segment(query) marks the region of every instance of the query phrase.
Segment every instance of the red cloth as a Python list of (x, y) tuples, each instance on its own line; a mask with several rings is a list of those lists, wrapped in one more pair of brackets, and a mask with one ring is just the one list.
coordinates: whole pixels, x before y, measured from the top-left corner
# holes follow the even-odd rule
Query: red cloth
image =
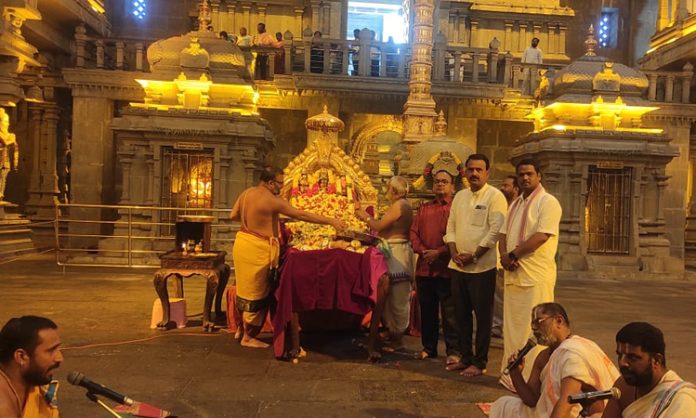
[(410, 233), (411, 244), (415, 253), (422, 255), (425, 250), (436, 250), (440, 252), (439, 257), (431, 264), (427, 264), (422, 257), (419, 257), (416, 268), (416, 276), (425, 277), (451, 277), (447, 266), (450, 260), (448, 248), (443, 239), (447, 230), (447, 223), (453, 198), (447, 198), (445, 199), (436, 199), (422, 204), (414, 218), (411, 228)]
[(372, 309), (376, 301), (377, 284), (380, 277), (388, 272), (386, 260), (380, 252), (371, 246), (363, 255), (339, 249), (333, 249), (310, 251), (301, 251), (290, 249), (282, 266), (280, 285), (275, 294), (278, 303), (276, 313), (273, 319), (274, 337), (274, 353), (276, 357), (282, 357), (285, 346), (285, 330), (294, 312), (301, 312), (318, 309), (337, 309), (358, 315), (365, 315)]

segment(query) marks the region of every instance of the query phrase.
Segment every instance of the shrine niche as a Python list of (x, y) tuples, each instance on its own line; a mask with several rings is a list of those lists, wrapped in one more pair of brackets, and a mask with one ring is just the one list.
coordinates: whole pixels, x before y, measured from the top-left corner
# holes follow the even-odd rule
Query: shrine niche
[[(372, 185), (370, 179), (360, 168), (356, 161), (338, 147), (338, 133), (344, 129), (344, 122), (329, 113), (325, 107), (321, 114), (309, 118), (305, 123), (308, 133), (309, 144), (302, 153), (292, 160), (285, 169), (285, 182), (281, 191), (281, 196), (290, 201), (297, 208), (344, 220), (353, 232), (367, 231), (366, 225), (357, 219), (354, 214), (356, 207), (375, 207), (377, 203), (377, 191)], [(310, 224), (303, 222), (292, 222), (287, 224), (296, 239), (295, 247), (303, 250), (327, 248), (331, 245), (331, 238), (336, 232), (331, 226)]]

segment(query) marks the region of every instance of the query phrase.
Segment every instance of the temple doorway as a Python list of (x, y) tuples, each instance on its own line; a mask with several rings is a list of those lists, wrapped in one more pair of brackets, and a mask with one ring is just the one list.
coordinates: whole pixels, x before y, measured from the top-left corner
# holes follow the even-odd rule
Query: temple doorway
[(386, 42), (390, 41), (396, 44), (408, 43), (408, 12), (403, 6), (409, 2), (402, 3), (400, 0), (379, 0), (375, 1), (348, 1), (347, 29), (346, 35), (347, 39), (354, 39), (354, 30), (366, 28), (375, 32), (375, 40), (381, 42)]

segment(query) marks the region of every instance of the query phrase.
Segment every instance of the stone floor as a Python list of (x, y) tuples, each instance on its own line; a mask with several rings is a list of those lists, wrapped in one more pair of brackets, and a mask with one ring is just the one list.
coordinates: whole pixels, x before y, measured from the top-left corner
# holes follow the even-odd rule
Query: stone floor
[[(65, 378), (69, 371), (80, 371), (90, 378), (141, 401), (174, 411), (181, 417), (482, 417), (474, 403), (491, 401), (505, 393), (496, 384), (501, 353), (500, 341), (495, 341), (491, 350), (489, 375), (476, 379), (466, 379), (444, 371), (440, 360), (417, 361), (411, 357), (420, 346), (417, 338), (408, 338), (409, 352), (386, 356), (382, 364), (369, 364), (359, 344), (365, 337), (359, 333), (316, 333), (303, 335), (303, 344), (309, 351), (309, 357), (297, 365), (274, 360), (270, 350), (242, 349), (226, 331), (211, 335), (200, 332), (200, 309), (204, 289), (203, 280), (189, 280), (185, 286), (192, 326), (179, 330), (160, 332), (148, 329), (154, 295), (151, 270), (69, 269), (65, 274), (46, 257), (34, 257), (0, 265), (0, 319), (2, 323), (14, 315), (33, 314), (48, 316), (58, 322), (64, 343), (65, 362), (55, 374), (61, 381), (61, 416), (66, 417), (99, 417), (108, 416), (85, 398), (83, 389), (67, 384)], [(595, 339), (613, 359), (615, 333), (622, 324), (634, 320), (647, 320), (662, 328), (666, 335), (668, 365), (690, 380), (696, 379), (696, 364), (692, 361), (696, 335), (693, 319), (696, 315), (696, 281), (665, 279), (661, 282), (559, 279), (556, 299), (568, 308), (574, 332)]]

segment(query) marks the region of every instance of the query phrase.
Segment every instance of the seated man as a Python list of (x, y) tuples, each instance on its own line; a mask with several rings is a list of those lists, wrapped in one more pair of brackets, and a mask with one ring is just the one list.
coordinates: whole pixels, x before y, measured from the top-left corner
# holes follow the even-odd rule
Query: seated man
[(653, 325), (643, 322), (634, 322), (626, 325), (617, 333), (616, 338), (618, 360), (621, 376), (614, 384), (621, 392), (621, 398), (609, 401), (602, 417), (607, 418), (629, 417), (634, 418), (650, 418), (691, 417), (696, 416), (696, 385), (683, 381), (675, 372), (666, 368), (665, 344), (662, 332)]
[[(532, 309), (532, 330), (539, 344), (549, 346), (539, 354), (535, 361), (528, 382), (523, 381), (522, 372), (523, 362), (520, 366), (511, 368), (510, 375), (518, 396), (504, 396), (494, 402), (490, 414), (490, 418), (537, 417), (567, 418), (578, 416), (581, 406), (568, 404), (568, 396), (584, 392), (609, 389), (619, 373), (608, 357), (594, 342), (571, 333), (568, 316), (564, 308), (558, 303), (541, 303)], [(592, 413), (600, 413), (604, 406), (604, 402), (595, 402)], [(511, 363), (517, 356), (513, 355), (510, 359)]]
[(58, 417), (56, 393), (58, 385), (57, 381), (52, 380), (52, 371), (60, 366), (63, 358), (60, 348), (61, 343), (57, 330), (57, 325), (49, 319), (33, 316), (22, 316), (24, 317), (10, 319), (0, 331), (0, 417), (49, 418)]
[(406, 197), (408, 190), (408, 182), (404, 177), (395, 176), (390, 179), (387, 196), (391, 204), (380, 221), (375, 219), (362, 209), (356, 211), (356, 216), (365, 222), (370, 229), (379, 233), (389, 244), (391, 254), (387, 259), (390, 276), (381, 278), (377, 290), (377, 303), (373, 310), (367, 347), (369, 360), (378, 360), (380, 355), (376, 350), (376, 342), (380, 321), (389, 329), (389, 339), (391, 344), (385, 347), (386, 351), (392, 351), (402, 346), (402, 338), (408, 326), (410, 305), (409, 300), (414, 277), (414, 254), (410, 242), (410, 228), (413, 216), (411, 207)]

